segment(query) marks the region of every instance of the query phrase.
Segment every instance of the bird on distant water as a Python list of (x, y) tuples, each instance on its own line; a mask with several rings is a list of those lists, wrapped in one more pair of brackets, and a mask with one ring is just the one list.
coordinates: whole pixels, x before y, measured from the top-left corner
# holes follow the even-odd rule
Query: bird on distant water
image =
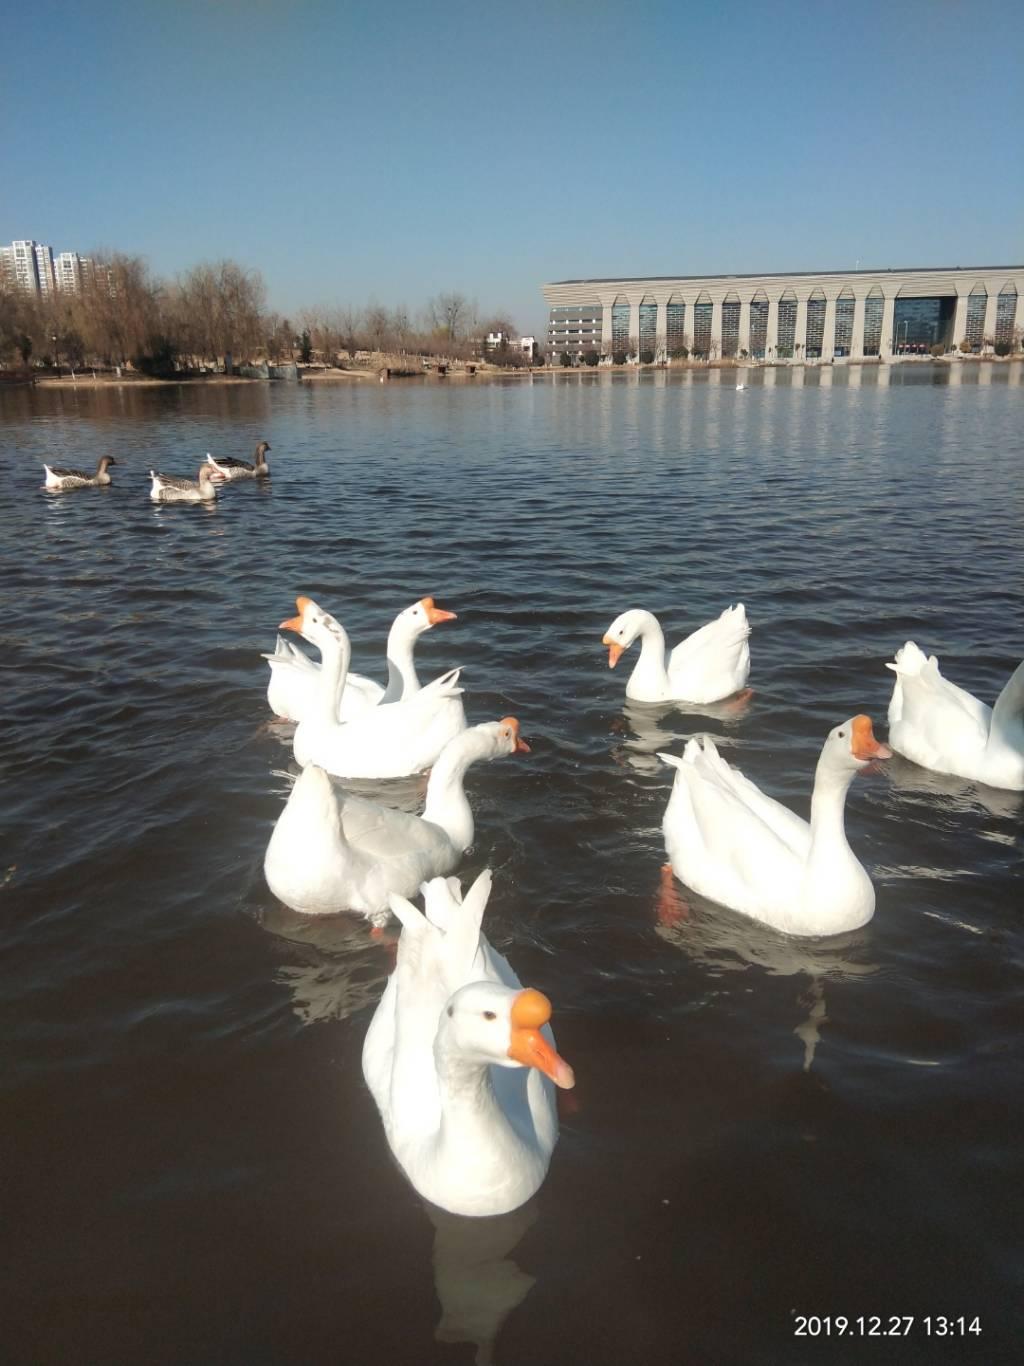
[(159, 473), (153, 470), (149, 471), (152, 482), (150, 497), (152, 501), (165, 503), (188, 502), (207, 502), (216, 499), (218, 477), (209, 465), (204, 464), (199, 467), (197, 480)]
[(253, 463), (231, 457), (219, 457), (215, 459), (209, 452), (206, 459), (224, 480), (229, 482), (243, 479), (268, 477), (270, 472), (266, 454), (272, 447), (265, 441), (260, 441), (255, 450)]
[(44, 489), (51, 491), (64, 491), (86, 487), (96, 487), (110, 485), (112, 481), (108, 472), (109, 467), (118, 463), (112, 456), (104, 455), (98, 461), (95, 473), (91, 475), (79, 469), (64, 467), (52, 467), (43, 463), (46, 474)]

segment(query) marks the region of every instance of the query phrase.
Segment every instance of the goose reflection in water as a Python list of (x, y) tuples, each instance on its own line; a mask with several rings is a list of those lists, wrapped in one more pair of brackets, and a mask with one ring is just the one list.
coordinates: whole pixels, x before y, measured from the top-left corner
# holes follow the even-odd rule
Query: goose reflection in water
[(804, 1045), (803, 1071), (810, 1071), (820, 1039), (821, 1027), (827, 1023), (825, 981), (841, 981), (873, 975), (880, 966), (868, 957), (869, 927), (819, 940), (786, 936), (766, 925), (704, 899), (676, 882), (669, 864), (664, 866), (656, 899), (656, 932), (667, 942), (713, 972), (744, 972), (756, 967), (775, 977), (806, 977), (809, 983), (796, 994), (795, 1002), (805, 1014), (793, 1031)]
[(698, 716), (719, 722), (727, 728), (742, 719), (749, 710), (753, 694), (753, 689), (746, 689), (731, 698), (705, 705), (681, 702), (651, 704), (626, 702), (621, 715), (613, 724), (613, 730), (622, 733), (628, 728), (634, 733), (612, 752), (616, 763), (629, 765), (639, 772), (654, 774), (663, 771), (663, 766), (657, 756), (657, 751), (669, 749), (692, 734), (692, 728), (669, 729), (667, 725), (680, 725), (673, 718)]
[(522, 1270), (510, 1256), (540, 1215), (535, 1197), (519, 1208), (503, 1215), (480, 1218), (454, 1215), (424, 1201), (424, 1207), (436, 1230), (432, 1258), (436, 1293), (443, 1313), (433, 1335), (438, 1343), (472, 1343), (476, 1347), (475, 1366), (493, 1366), (496, 1340), (508, 1316), (527, 1296), (537, 1279)]
[(344, 1020), (376, 1004), (394, 965), (398, 934), (396, 929), (373, 930), (365, 921), (343, 912), (337, 915), (305, 916), (276, 902), (264, 909), (259, 918), (264, 929), (289, 943), (289, 960), (275, 969), (274, 980), (290, 992), (293, 1011), (303, 1025)]
[(940, 804), (947, 809), (959, 813), (982, 810), (995, 817), (1016, 820), (1024, 813), (1024, 793), (996, 788), (954, 775), (945, 774), (921, 767), (895, 752), (892, 758), (886, 765), (886, 775), (903, 800), (918, 805), (933, 807)]

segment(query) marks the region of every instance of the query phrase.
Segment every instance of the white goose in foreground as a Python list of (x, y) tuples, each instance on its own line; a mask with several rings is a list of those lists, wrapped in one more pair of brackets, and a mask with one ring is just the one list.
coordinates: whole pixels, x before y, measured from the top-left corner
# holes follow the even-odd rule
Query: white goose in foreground
[(926, 657), (913, 641), (907, 641), (887, 667), (897, 674), (888, 714), (891, 744), (898, 752), (925, 768), (1014, 791), (1024, 790), (1024, 661), (1016, 667), (992, 708), (942, 676), (936, 656)]
[(300, 766), (312, 761), (336, 776), (369, 779), (402, 777), (424, 771), (433, 764), (449, 740), (467, 727), (458, 684), (459, 669), (450, 671), (416, 693), (386, 706), (369, 707), (352, 721), (340, 722), (337, 718), (337, 699), (345, 688), (351, 652), (350, 640), (342, 625), (308, 597), (297, 597), (298, 615), (282, 623), (280, 628), (294, 631), (321, 650), (322, 662), (312, 704), (301, 720), (293, 738), (293, 753)]
[(659, 757), (677, 770), (662, 828), (674, 875), (696, 892), (790, 935), (831, 936), (855, 929), (872, 919), (876, 899), (870, 878), (849, 847), (843, 826), (846, 794), (853, 777), (873, 760), (891, 757), (892, 750), (875, 740), (870, 719), (860, 714), (834, 728), (827, 737), (816, 768), (809, 823), (770, 797), (721, 758), (711, 738), (689, 740), (681, 759), (665, 753)]
[(149, 471), (152, 482), (150, 497), (153, 502), (173, 503), (184, 502), (189, 503), (213, 501), (217, 496), (217, 478), (211, 466), (203, 464), (199, 467), (197, 480)]
[(215, 459), (211, 454), (207, 452), (207, 461), (226, 483), (245, 479), (269, 477), (270, 472), (265, 453), (272, 448), (266, 441), (261, 441), (255, 449), (254, 463), (231, 457), (219, 457)]
[(323, 768), (309, 763), (300, 774), (272, 834), (263, 865), (270, 890), (290, 908), (311, 915), (349, 910), (359, 912), (379, 923), (386, 921), (389, 893), (413, 895), (425, 879), (453, 871), (474, 837), (474, 820), (464, 788), (464, 775), (471, 764), (530, 749), (519, 735), (519, 723), (513, 716), (469, 728), (449, 742), (431, 770), (422, 816), (388, 808), (376, 802), (337, 793)]
[(602, 640), (609, 648), (609, 668), (614, 668), (623, 653), (639, 635), (642, 641), (640, 655), (626, 686), (627, 699), (644, 702), (685, 701), (700, 704), (709, 704), (731, 696), (746, 686), (750, 670), (749, 627), (743, 603), (739, 603), (683, 640), (667, 656), (663, 631), (653, 613), (636, 609), (625, 612), (615, 619)]
[[(364, 676), (349, 672), (337, 708), (337, 720), (351, 720), (370, 707), (410, 698), (421, 689), (414, 661), (414, 647), (420, 635), (439, 623), (456, 619), (456, 614), (436, 607), (433, 597), (424, 597), (396, 616), (389, 633), (386, 649), (388, 680), (386, 688)], [(274, 653), (262, 656), (270, 663), (271, 675), (267, 696), (274, 715), (299, 723), (313, 705), (321, 667), (295, 647), (283, 641), (279, 635)]]
[(363, 1075), (378, 1107), (391, 1150), (418, 1194), (454, 1214), (479, 1217), (504, 1214), (524, 1204), (543, 1183), (559, 1132), (554, 1087), (572, 1088), (573, 1071), (557, 1053), (549, 1024), (551, 1005), (538, 990), (524, 989), (508, 962), (492, 948), (479, 928), (492, 883), (488, 869), (478, 877), (462, 901), (458, 879), (435, 879), (423, 888), (426, 916), (400, 896), (392, 896), (391, 907), (402, 922), (396, 964), (369, 1028), (363, 1048)]
[(109, 467), (118, 464), (113, 457), (105, 455), (98, 460), (95, 472), (91, 475), (77, 468), (63, 467), (52, 467), (44, 463), (45, 477), (44, 488), (49, 491), (65, 491), (85, 487), (107, 486), (112, 482), (108, 472)]

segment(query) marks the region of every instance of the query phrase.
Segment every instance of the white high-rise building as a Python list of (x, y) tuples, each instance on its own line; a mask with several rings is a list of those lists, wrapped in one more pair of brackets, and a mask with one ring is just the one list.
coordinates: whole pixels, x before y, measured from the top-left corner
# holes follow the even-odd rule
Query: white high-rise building
[(36, 244), (34, 240), (16, 240), (11, 245), (14, 281), (17, 287), (27, 292), (38, 293), (39, 289), (35, 252)]
[(77, 252), (63, 251), (57, 256), (54, 264), (56, 284), (57, 289), (63, 293), (76, 294), (80, 292), (82, 287), (83, 267), (83, 259)]
[(35, 243), (34, 248), (36, 274), (39, 292), (44, 296), (52, 297), (56, 290), (53, 252), (51, 246)]

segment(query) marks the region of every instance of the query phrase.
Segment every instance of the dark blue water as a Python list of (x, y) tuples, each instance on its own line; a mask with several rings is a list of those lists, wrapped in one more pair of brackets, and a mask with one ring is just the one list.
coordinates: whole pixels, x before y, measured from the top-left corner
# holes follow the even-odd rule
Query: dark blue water
[[(672, 777), (653, 755), (706, 730), (752, 779), (806, 815), (816, 754), (829, 727), (865, 710), (883, 737), (891, 676), (882, 665), (908, 636), (939, 656), (947, 676), (991, 702), (1024, 653), (1024, 390), (1022, 366), (917, 368), (757, 373), (740, 394), (726, 373), (687, 379), (587, 376), (494, 384), (0, 393), (0, 507), (3, 553), (0, 911), (5, 1197), (4, 1360), (20, 1363), (441, 1364), (699, 1364), (1008, 1362), (1020, 1360), (1024, 797), (929, 775), (899, 759), (853, 784), (846, 826), (879, 894), (875, 920), (858, 934), (819, 944), (788, 941), (712, 904), (693, 901), (688, 919), (659, 914), (660, 824)], [(307, 921), (275, 904), (262, 879), (262, 855), (287, 789), (288, 732), (269, 724), (262, 659), (298, 592), (311, 594), (348, 626), (359, 670), (383, 677), (382, 642), (395, 611), (428, 592), (460, 618), (420, 642), (424, 678), (462, 664), (469, 721), (518, 715), (533, 754), (472, 770), (478, 838), (462, 873), (496, 869), (486, 929), (523, 978), (553, 999), (559, 1047), (579, 1079), (547, 1182), (528, 1208), (502, 1220), (465, 1221), (425, 1209), (392, 1162), (359, 1069), (362, 1038), (394, 953), (352, 918)], [(752, 619), (752, 699), (745, 711), (624, 709), (628, 658), (610, 674), (600, 636), (624, 608), (650, 608), (674, 640), (739, 599)], [(272, 442), (270, 487), (230, 487), (214, 508), (151, 506), (147, 468), (190, 474), (207, 450), (248, 457), (261, 436)], [(795, 1337), (795, 1315), (914, 1316), (908, 1336), (883, 1341)], [(91, 466), (102, 452), (116, 456), (115, 487), (52, 498), (39, 491), (41, 460)], [(981, 1334), (939, 1338), (939, 1316), (980, 1320)]]

